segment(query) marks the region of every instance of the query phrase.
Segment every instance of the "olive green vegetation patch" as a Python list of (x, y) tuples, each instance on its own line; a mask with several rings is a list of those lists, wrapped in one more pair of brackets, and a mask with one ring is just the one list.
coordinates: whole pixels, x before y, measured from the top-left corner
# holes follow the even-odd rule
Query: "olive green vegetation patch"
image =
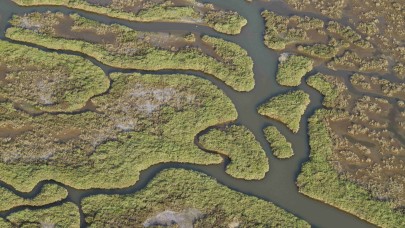
[[(73, 1), (69, 0), (12, 0), (20, 5), (27, 6), (52, 5), (63, 6), (75, 9), (78, 9), (105, 15), (116, 18), (133, 21), (146, 22), (163, 21), (168, 22), (191, 23), (207, 25), (219, 32), (230, 34), (239, 34), (243, 26), (247, 25), (247, 20), (241, 16), (236, 12), (231, 11), (214, 9), (215, 6), (211, 4), (205, 4), (192, 0), (184, 2), (186, 5), (177, 6), (176, 3), (172, 4), (172, 1), (167, 0), (161, 1), (145, 1), (143, 4), (137, 1), (130, 1), (136, 3), (132, 6), (130, 2), (121, 1), (121, 6), (117, 1), (113, 1), (109, 4), (103, 5), (97, 4), (93, 4), (85, 0), (77, 0)], [(141, 4), (142, 9), (137, 12), (128, 12), (127, 10), (132, 7), (136, 8), (135, 4)]]
[(307, 73), (312, 70), (314, 62), (313, 60), (307, 57), (287, 54), (283, 54), (279, 59), (278, 69), (276, 77), (277, 82), (281, 85), (288, 86), (297, 86), (301, 84), (301, 78)]
[(2, 81), (0, 78), (0, 97), (30, 109), (38, 111), (56, 112), (71, 111), (82, 108), (90, 98), (107, 90), (109, 86), (109, 81), (102, 70), (89, 61), (77, 56), (45, 52), (38, 49), (12, 43), (5, 41), (0, 41), (0, 54), (2, 57), (0, 61), (0, 72), (6, 75)]
[(181, 169), (171, 169), (160, 172), (145, 188), (136, 193), (128, 195), (98, 195), (84, 198), (82, 202), (82, 208), (85, 215), (86, 222), (92, 227), (120, 227), (124, 226), (137, 227), (141, 227), (146, 220), (166, 210), (179, 211), (190, 208), (194, 208), (205, 214), (204, 218), (198, 220), (195, 224), (196, 227), (227, 227), (232, 223), (239, 223), (241, 227), (309, 227), (309, 224), (269, 202), (234, 191), (220, 184), (212, 178), (206, 175), (193, 171), (189, 171)]
[(273, 126), (269, 126), (264, 129), (264, 134), (266, 138), (269, 143), (272, 150), (274, 156), (280, 159), (291, 158), (294, 154), (291, 143), (287, 140), (285, 136), (275, 127)]
[(70, 227), (68, 228), (80, 227), (80, 217), (79, 208), (74, 204), (69, 202), (61, 205), (48, 208), (40, 209), (27, 209), (17, 212), (10, 214), (7, 218), (13, 225), (13, 227)]
[(20, 197), (16, 195), (11, 191), (7, 190), (6, 188), (0, 187), (0, 211), (4, 211), (20, 206), (40, 206), (48, 204), (59, 201), (66, 198), (68, 194), (67, 190), (60, 186), (55, 184), (45, 184), (40, 191), (35, 197), (31, 199), (27, 199)]
[(311, 30), (323, 29), (325, 23), (321, 20), (316, 18), (295, 16), (288, 17), (282, 16), (268, 10), (264, 10), (261, 15), (265, 21), (265, 25), (264, 42), (266, 46), (272, 49), (279, 50), (285, 49), (287, 45), (295, 43), (300, 42), (310, 41), (310, 37), (308, 37), (307, 32)]
[[(166, 37), (171, 35), (167, 33), (153, 33), (136, 31), (118, 24), (108, 25), (82, 17), (76, 14), (70, 15), (65, 15), (61, 13), (32, 13), (24, 16), (14, 16), (10, 22), (13, 26), (6, 30), (6, 36), (11, 39), (40, 45), (50, 49), (74, 51), (86, 54), (107, 65), (118, 68), (146, 70), (159, 70), (168, 69), (200, 71), (218, 78), (234, 89), (240, 91), (250, 91), (254, 86), (253, 62), (246, 51), (236, 44), (219, 38), (205, 36), (201, 37), (203, 44), (212, 47), (212, 54), (205, 53), (203, 49), (195, 47), (183, 37), (176, 37), (187, 45), (178, 50), (166, 49), (158, 46), (168, 42)], [(110, 31), (115, 38), (114, 43), (105, 41), (98, 43), (90, 42), (79, 39), (65, 38), (55, 32), (55, 24), (63, 23), (65, 16), (73, 20), (75, 31), (95, 30), (99, 35)]]
[(323, 105), (327, 107), (331, 107), (342, 108), (346, 106), (350, 97), (347, 93), (347, 88), (344, 82), (338, 80), (336, 77), (319, 73), (311, 76), (307, 79), (307, 84), (320, 92), (324, 97), (323, 101)]
[(268, 101), (262, 105), (258, 107), (258, 111), (260, 114), (279, 121), (285, 124), (294, 133), (298, 132), (300, 123), (301, 117), (304, 113), (310, 101), (309, 95), (301, 90), (294, 91), (284, 94), (282, 94), (272, 98)]
[(199, 138), (199, 142), (205, 149), (223, 154), (229, 157), (231, 161), (229, 165), (226, 168), (226, 173), (236, 178), (251, 180), (264, 178), (265, 174), (269, 169), (268, 159), (265, 152), (261, 147), (261, 146), (254, 136), (246, 127), (233, 125), (225, 128), (224, 130), (220, 129), (212, 129), (208, 132)]
[(92, 99), (99, 112), (88, 112), (71, 115), (60, 114), (56, 115), (46, 114), (34, 117), (14, 109), (10, 103), (0, 103), (0, 128), (5, 126), (17, 133), (13, 136), (0, 139), (0, 164), (1, 180), (13, 186), (19, 191), (30, 191), (39, 181), (52, 179), (78, 189), (101, 188), (121, 188), (131, 186), (138, 180), (140, 172), (155, 164), (166, 162), (173, 162), (203, 164), (213, 164), (222, 162), (221, 156), (204, 152), (194, 144), (194, 136), (211, 126), (235, 120), (237, 115), (234, 105), (224, 93), (209, 81), (190, 75), (150, 75), (114, 73), (110, 76), (113, 82), (109, 93)]
[(12, 228), (12, 224), (9, 222), (8, 222), (4, 219), (0, 217), (0, 227), (5, 228)]
[(308, 196), (332, 205), (340, 209), (348, 212), (380, 227), (405, 227), (405, 216), (399, 211), (395, 211), (390, 208), (390, 202), (386, 202), (373, 200), (370, 192), (358, 186), (351, 182), (340, 179), (338, 174), (329, 163), (327, 158), (333, 153), (333, 146), (325, 119), (327, 116), (336, 115), (336, 111), (330, 111), (322, 109), (316, 112), (309, 120), (309, 136), (311, 152), (310, 157), (310, 161), (304, 164), (301, 172), (297, 180), (298, 190)]

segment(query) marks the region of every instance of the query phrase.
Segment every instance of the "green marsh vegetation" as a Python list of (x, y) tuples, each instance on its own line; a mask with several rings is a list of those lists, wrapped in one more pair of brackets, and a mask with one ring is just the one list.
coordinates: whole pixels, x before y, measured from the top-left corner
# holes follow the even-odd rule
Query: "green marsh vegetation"
[(80, 216), (78, 207), (74, 204), (69, 202), (63, 204), (59, 206), (54, 206), (49, 208), (30, 210), (32, 209), (27, 209), (13, 213), (5, 218), (9, 221), (10, 227), (73, 227), (80, 227)]
[(40, 191), (34, 198), (30, 199), (23, 198), (16, 195), (12, 192), (6, 188), (0, 187), (0, 211), (6, 211), (13, 208), (20, 206), (41, 206), (60, 201), (66, 198), (68, 194), (67, 190), (60, 186), (55, 184), (45, 184)]
[(199, 142), (205, 149), (219, 153), (229, 157), (231, 161), (229, 165), (226, 168), (226, 173), (234, 177), (249, 180), (255, 180), (262, 179), (269, 170), (268, 159), (265, 152), (253, 134), (246, 127), (242, 126), (231, 125), (226, 127), (225, 129), (212, 129), (199, 138)]
[(322, 1), (312, 0), (305, 1), (299, 0), (286, 0), (286, 4), (287, 3), (295, 9), (297, 10), (304, 11), (314, 11), (323, 15), (327, 16), (331, 18), (340, 18), (347, 3), (343, 0), (337, 0), (333, 1), (329, 0), (320, 0)]
[(307, 84), (312, 87), (319, 91), (324, 97), (323, 101), (323, 105), (330, 108), (332, 107), (341, 109), (346, 107), (351, 97), (347, 92), (347, 88), (342, 79), (330, 75), (326, 75), (321, 73), (316, 74), (311, 76), (307, 79)]
[[(381, 227), (401, 227), (405, 225), (405, 218), (401, 209), (405, 202), (400, 192), (404, 183), (402, 170), (403, 162), (400, 157), (403, 156), (404, 146), (394, 132), (396, 123), (392, 122), (398, 115), (395, 107), (385, 99), (351, 94), (340, 78), (327, 75), (318, 74), (308, 78), (308, 84), (318, 90), (325, 96), (324, 105), (330, 109), (320, 109), (309, 119), (309, 129), (311, 153), (309, 162), (304, 165), (301, 173), (298, 178), (297, 183), (300, 191), (307, 195), (332, 205), (355, 215)], [(356, 75), (350, 80), (357, 86), (374, 86), (381, 81), (376, 78), (366, 78), (361, 75)], [(389, 184), (390, 188), (386, 188)]]
[(309, 227), (309, 224), (297, 218), (271, 203), (263, 200), (234, 191), (220, 184), (214, 179), (206, 175), (197, 172), (180, 169), (169, 169), (161, 172), (144, 188), (136, 193), (128, 195), (100, 195), (84, 198), (82, 202), (82, 206), (86, 221), (91, 227), (114, 227), (127, 226), (136, 227), (140, 226), (149, 218), (157, 214), (166, 210), (179, 211), (189, 208), (195, 208), (203, 213), (204, 217), (195, 223), (195, 227), (227, 227), (232, 224), (237, 224), (241, 227)]
[[(324, 25), (323, 21), (318, 19), (307, 17), (302, 17), (294, 16), (289, 18), (278, 15), (270, 11), (266, 10), (261, 13), (261, 14), (265, 21), (266, 31), (265, 29), (264, 41), (267, 46), (272, 49), (279, 50), (285, 49), (289, 44), (300, 42), (305, 42), (311, 40), (307, 33), (311, 31), (315, 31), (318, 29), (322, 29)], [(295, 27), (291, 28), (289, 24), (295, 24)]]
[(209, 81), (188, 75), (150, 75), (113, 73), (109, 76), (113, 82), (109, 93), (90, 99), (97, 108), (97, 112), (88, 112), (71, 115), (60, 114), (56, 115), (46, 114), (34, 117), (13, 108), (10, 103), (0, 103), (0, 126), (15, 131), (14, 136), (0, 137), (1, 179), (21, 191), (30, 191), (39, 181), (52, 179), (78, 189), (101, 188), (123, 188), (134, 184), (139, 179), (139, 172), (155, 164), (166, 162), (173, 162), (203, 164), (216, 164), (222, 161), (221, 156), (204, 152), (194, 144), (194, 136), (211, 126), (236, 120), (237, 114), (234, 106), (227, 96)]
[(377, 200), (371, 195), (369, 191), (349, 181), (343, 179), (331, 165), (328, 158), (333, 152), (333, 144), (327, 124), (324, 119), (329, 117), (336, 118), (336, 111), (318, 110), (309, 120), (309, 130), (311, 153), (309, 162), (305, 163), (297, 180), (299, 191), (311, 197), (332, 205), (359, 217), (378, 226), (385, 227), (401, 227), (405, 225), (405, 218), (402, 212), (396, 211), (391, 208), (390, 202)]
[(169, 33), (157, 33), (136, 31), (118, 24), (108, 25), (84, 18), (76, 14), (66, 15), (59, 13), (32, 13), (24, 16), (16, 16), (10, 21), (13, 27), (7, 29), (6, 36), (11, 39), (40, 45), (51, 49), (76, 51), (90, 56), (107, 65), (118, 68), (149, 70), (173, 69), (182, 70), (194, 70), (203, 72), (218, 78), (234, 89), (240, 91), (248, 91), (254, 88), (253, 63), (246, 51), (236, 44), (217, 38), (207, 36), (197, 37), (193, 34)]
[(314, 61), (308, 57), (302, 56), (293, 55), (285, 53), (280, 56), (279, 60), (278, 71), (277, 69), (276, 79), (279, 84), (285, 86), (297, 86), (301, 84), (301, 80), (304, 75), (313, 69)]
[(289, 93), (279, 95), (270, 99), (270, 100), (258, 107), (258, 111), (260, 114), (279, 121), (287, 126), (294, 133), (298, 132), (301, 118), (310, 102), (309, 95), (303, 91), (297, 90), (298, 91), (287, 92)]
[(404, 99), (405, 97), (405, 83), (400, 83), (392, 82), (388, 80), (376, 77), (371, 77), (359, 74), (353, 74), (350, 79), (351, 83), (355, 88), (372, 93), (380, 94), (388, 97), (392, 97), (400, 99)]
[(182, 1), (174, 0), (153, 1), (155, 0), (135, 1), (109, 0), (102, 4), (95, 0), (34, 0), (12, 0), (20, 5), (27, 6), (50, 5), (66, 6), (70, 8), (83, 10), (126, 20), (142, 22), (148, 22), (161, 21), (200, 24), (211, 27), (217, 31), (228, 34), (238, 34), (248, 21), (236, 12), (223, 10), (212, 4), (207, 4), (192, 0)]
[[(395, 73), (399, 78), (403, 78), (405, 61), (405, 47), (402, 41), (405, 35), (405, 19), (398, 15), (403, 15), (400, 4), (384, 0), (376, 2), (372, 0), (360, 1), (332, 1), (328, 0), (316, 1), (309, 0), (305, 2), (293, 0), (288, 0), (287, 3), (297, 10), (316, 12), (332, 19), (320, 20), (316, 15), (309, 19), (311, 27), (301, 26), (301, 21), (306, 21), (306, 17), (290, 16), (281, 16), (267, 10), (262, 13), (266, 23), (266, 30), (264, 38), (265, 43), (270, 49), (281, 50), (301, 54), (315, 59), (317, 64), (324, 64), (332, 70), (339, 70), (361, 72), (371, 72), (379, 74)], [(341, 23), (334, 19), (343, 17), (349, 19)], [(300, 18), (299, 20), (293, 18)]]
[(399, 63), (395, 65), (393, 69), (395, 74), (397, 75), (397, 77), (401, 79), (405, 79), (405, 64)]
[(106, 91), (109, 86), (109, 80), (101, 69), (95, 66), (89, 61), (77, 56), (45, 52), (37, 49), (11, 43), (4, 41), (0, 41), (0, 53), (3, 57), (0, 61), (0, 73), (5, 75), (0, 80), (0, 97), (31, 110), (39, 112), (68, 112), (82, 108), (90, 98)]
[(264, 129), (264, 134), (266, 138), (269, 143), (272, 150), (274, 156), (280, 159), (291, 158), (294, 154), (291, 143), (286, 139), (286, 138), (276, 127), (272, 126), (269, 126)]
[(327, 65), (329, 68), (334, 70), (339, 69), (351, 70), (361, 72), (376, 72), (385, 73), (389, 71), (389, 61), (384, 58), (376, 56), (368, 57), (363, 57), (359, 56), (356, 52), (350, 51), (344, 51), (343, 55), (333, 58)]
[(351, 45), (350, 44), (341, 40), (339, 41), (333, 38), (328, 42), (328, 44), (319, 43), (310, 45), (301, 45), (297, 46), (297, 51), (302, 54), (315, 58), (318, 58), (326, 60), (334, 57), (339, 54), (340, 51), (349, 47)]

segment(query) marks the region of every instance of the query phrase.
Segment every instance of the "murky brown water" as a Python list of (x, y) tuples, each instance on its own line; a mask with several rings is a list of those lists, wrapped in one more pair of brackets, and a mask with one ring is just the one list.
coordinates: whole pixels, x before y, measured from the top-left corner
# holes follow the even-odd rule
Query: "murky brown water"
[[(303, 162), (308, 161), (309, 151), (307, 131), (307, 119), (321, 104), (322, 97), (313, 89), (303, 83), (299, 88), (310, 94), (311, 102), (300, 125), (300, 131), (296, 134), (291, 133), (284, 125), (259, 115), (256, 110), (257, 106), (269, 98), (285, 92), (290, 89), (278, 85), (275, 80), (278, 54), (265, 47), (263, 41), (264, 23), (260, 15), (262, 8), (270, 9), (282, 15), (288, 15), (292, 14), (312, 16), (315, 14), (294, 12), (282, 2), (277, 0), (267, 3), (256, 1), (250, 4), (242, 0), (221, 1), (209, 0), (203, 1), (214, 3), (225, 9), (237, 11), (248, 20), (248, 25), (243, 29), (241, 35), (231, 36), (220, 34), (209, 28), (197, 25), (174, 23), (135, 23), (70, 9), (63, 7), (33, 7), (27, 8), (19, 7), (7, 0), (0, 0), (0, 14), (3, 18), (0, 24), (0, 38), (4, 39), (4, 33), (7, 19), (14, 13), (22, 14), (35, 11), (44, 12), (49, 10), (70, 13), (78, 12), (82, 16), (108, 24), (115, 23), (122, 24), (137, 30), (158, 32), (185, 31), (210, 35), (223, 38), (237, 43), (247, 50), (254, 61), (254, 67), (256, 86), (252, 91), (245, 93), (236, 92), (221, 82), (211, 77), (198, 72), (188, 71), (174, 71), (193, 74), (211, 81), (226, 93), (234, 103), (238, 111), (237, 124), (243, 124), (252, 131), (268, 155), (270, 164), (270, 170), (264, 179), (259, 181), (249, 181), (239, 180), (231, 177), (224, 172), (226, 164), (205, 166), (169, 163), (156, 165), (141, 173), (140, 181), (130, 187), (123, 189), (104, 190), (100, 189), (84, 190), (78, 190), (65, 186), (69, 192), (69, 196), (67, 200), (79, 204), (83, 197), (96, 194), (124, 194), (136, 192), (146, 185), (151, 178), (162, 169), (176, 167), (190, 169), (205, 173), (215, 178), (221, 183), (237, 191), (258, 197), (274, 203), (289, 212), (307, 221), (315, 227), (374, 227), (352, 215), (298, 193), (295, 181)], [(291, 159), (279, 160), (273, 156), (263, 134), (263, 128), (269, 125), (275, 125), (292, 143), (295, 154)], [(87, 58), (102, 68), (107, 74), (118, 70), (101, 64), (93, 59)], [(42, 182), (33, 191), (25, 196), (34, 196)], [(17, 208), (6, 213), (0, 213), (1, 217), (22, 208)], [(172, 71), (159, 71), (158, 74), (174, 73)], [(63, 52), (82, 56), (87, 57), (82, 54), (71, 52)], [(8, 189), (14, 189), (3, 183)], [(85, 227), (84, 221), (82, 217), (82, 226)], [(25, 194), (15, 192), (19, 195)]]

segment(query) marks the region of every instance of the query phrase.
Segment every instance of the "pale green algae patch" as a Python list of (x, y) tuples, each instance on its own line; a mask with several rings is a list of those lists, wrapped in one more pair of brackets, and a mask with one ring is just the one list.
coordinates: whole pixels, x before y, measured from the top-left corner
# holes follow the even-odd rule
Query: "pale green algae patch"
[(309, 224), (269, 202), (234, 191), (219, 183), (214, 179), (206, 175), (194, 171), (179, 169), (170, 169), (161, 172), (144, 188), (138, 192), (127, 195), (98, 195), (84, 198), (82, 202), (82, 208), (85, 215), (86, 222), (92, 227), (119, 227), (123, 226), (140, 227), (147, 219), (156, 215), (166, 210), (177, 211), (181, 211), (188, 208), (194, 208), (202, 212), (205, 216), (194, 224), (197, 227), (228, 227), (228, 225), (237, 223), (242, 227), (309, 227)]
[(3, 187), (0, 187), (0, 211), (6, 211), (15, 207), (22, 206), (41, 206), (59, 201), (66, 198), (68, 194), (67, 190), (60, 186), (55, 184), (45, 184), (41, 189), (39, 193), (32, 199), (23, 198), (15, 194), (11, 191)]
[(269, 143), (272, 150), (274, 156), (280, 159), (291, 158), (294, 154), (291, 143), (287, 140), (285, 136), (275, 127), (273, 126), (269, 126), (264, 129), (264, 134), (266, 138)]
[(225, 129), (212, 129), (210, 130), (199, 138), (199, 142), (205, 149), (219, 153), (229, 157), (231, 161), (229, 165), (226, 168), (226, 173), (234, 177), (249, 180), (255, 180), (262, 179), (269, 170), (269, 166), (268, 159), (265, 152), (259, 143), (255, 138), (252, 132), (244, 126), (239, 126), (234, 125), (226, 127)]
[(247, 20), (241, 16), (237, 12), (219, 9), (214, 4), (206, 4), (193, 0), (183, 1), (179, 4), (170, 0), (156, 1), (110, 1), (105, 4), (99, 4), (84, 0), (24, 0), (12, 0), (20, 5), (27, 6), (52, 5), (65, 6), (70, 8), (83, 10), (95, 13), (103, 14), (112, 17), (126, 20), (142, 22), (152, 22), (159, 21), (185, 23), (200, 24), (209, 26), (219, 32), (230, 34), (236, 34), (240, 33), (242, 28), (247, 24)]
[(0, 138), (0, 162), (1, 180), (13, 186), (19, 191), (30, 191), (39, 181), (52, 179), (78, 189), (101, 188), (122, 188), (132, 185), (138, 180), (140, 172), (155, 164), (166, 162), (173, 162), (203, 164), (217, 164), (223, 160), (219, 155), (204, 152), (194, 144), (194, 136), (211, 126), (235, 120), (237, 113), (231, 101), (225, 94), (209, 81), (190, 75), (150, 75), (114, 73), (110, 76), (112, 80), (112, 86), (109, 93), (92, 99), (99, 112), (88, 112), (71, 115), (52, 115), (46, 114), (34, 117), (14, 109), (9, 103), (0, 103), (0, 127), (5, 126), (16, 131), (14, 137)]
[[(117, 68), (148, 70), (162, 70), (166, 69), (181, 70), (191, 70), (200, 71), (215, 77), (234, 89), (240, 91), (250, 91), (254, 86), (253, 61), (246, 51), (237, 44), (218, 38), (205, 35), (200, 38), (200, 44), (196, 44), (196, 37), (182, 36), (176, 36), (168, 33), (146, 32), (139, 31), (117, 24), (108, 25), (82, 17), (76, 14), (67, 15), (62, 13), (32, 13), (22, 16), (15, 15), (10, 22), (13, 26), (7, 29), (6, 34), (9, 39), (31, 43), (55, 50), (68, 50), (82, 53), (94, 58), (104, 64)], [(76, 33), (85, 33), (90, 31), (100, 39), (87, 40), (87, 36), (81, 37)]]
[(282, 94), (272, 98), (257, 108), (260, 114), (279, 121), (287, 126), (294, 133), (298, 132), (301, 118), (310, 102), (309, 95), (302, 90), (298, 90)]
[(0, 55), (2, 56), (0, 63), (1, 73), (4, 74), (0, 80), (0, 96), (28, 109), (35, 111), (59, 112), (66, 111), (72, 111), (82, 108), (90, 98), (107, 90), (109, 86), (109, 81), (102, 70), (89, 61), (77, 56), (47, 52), (37, 49), (0, 40)]
[(12, 227), (66, 227), (71, 228), (80, 227), (80, 217), (79, 208), (74, 204), (69, 202), (58, 206), (54, 206), (49, 208), (39, 209), (27, 209), (10, 214), (12, 215), (7, 216), (7, 220), (12, 224)]

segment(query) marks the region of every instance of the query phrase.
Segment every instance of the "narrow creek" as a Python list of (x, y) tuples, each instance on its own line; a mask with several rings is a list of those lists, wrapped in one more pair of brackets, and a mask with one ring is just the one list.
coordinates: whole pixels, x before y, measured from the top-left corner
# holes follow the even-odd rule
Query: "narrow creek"
[[(264, 102), (269, 98), (291, 90), (291, 88), (279, 86), (275, 80), (278, 54), (264, 46), (263, 39), (264, 23), (259, 13), (264, 9), (269, 9), (282, 15), (288, 15), (295, 14), (312, 16), (308, 13), (297, 13), (290, 9), (281, 1), (247, 3), (242, 0), (230, 0), (226, 1), (204, 0), (204, 2), (214, 3), (225, 9), (237, 11), (248, 20), (248, 25), (243, 29), (241, 34), (234, 36), (220, 34), (207, 27), (189, 24), (171, 23), (142, 23), (130, 22), (78, 10), (72, 10), (65, 7), (20, 7), (8, 0), (0, 0), (0, 38), (5, 39), (4, 32), (7, 27), (7, 22), (12, 14), (22, 14), (35, 11), (43, 12), (48, 11), (60, 11), (64, 13), (78, 13), (85, 17), (105, 23), (119, 23), (138, 30), (149, 31), (190, 31), (222, 38), (236, 43), (245, 48), (253, 59), (256, 85), (252, 91), (246, 93), (236, 92), (218, 80), (199, 72), (170, 70), (154, 72), (160, 74), (179, 73), (189, 73), (209, 80), (219, 87), (233, 102), (238, 112), (238, 117), (236, 124), (244, 125), (251, 130), (266, 152), (269, 158), (270, 170), (264, 179), (259, 181), (246, 181), (233, 178), (224, 172), (226, 163), (208, 166), (172, 163), (159, 164), (151, 167), (141, 173), (140, 180), (132, 186), (122, 189), (102, 190), (104, 189), (77, 190), (59, 183), (68, 190), (69, 196), (65, 201), (71, 201), (79, 206), (82, 198), (90, 195), (101, 194), (124, 194), (133, 193), (143, 188), (160, 171), (167, 168), (184, 168), (199, 171), (215, 178), (221, 183), (234, 190), (266, 200), (307, 221), (314, 227), (372, 227), (374, 226), (352, 215), (326, 204), (300, 194), (295, 184), (296, 178), (303, 163), (308, 160), (309, 154), (307, 119), (311, 116), (316, 109), (321, 107), (322, 96), (303, 82), (301, 86), (292, 89), (301, 89), (310, 94), (311, 102), (301, 121), (299, 132), (295, 135), (282, 124), (259, 115), (256, 110), (257, 106)], [(272, 154), (263, 134), (263, 128), (269, 125), (275, 125), (292, 143), (295, 154), (292, 158), (284, 160), (278, 160)], [(78, 53), (60, 51), (63, 53), (75, 54), (85, 57), (108, 73), (119, 71), (125, 71), (106, 66), (93, 59)], [(8, 188), (18, 195), (28, 197), (34, 197), (46, 181), (39, 183), (31, 193), (24, 194), (15, 191), (12, 187), (0, 182), (1, 186)], [(0, 213), (2, 217), (26, 207), (12, 209), (5, 213)], [(82, 216), (82, 227), (87, 227)], [(131, 72), (142, 72), (140, 71), (127, 71)]]

